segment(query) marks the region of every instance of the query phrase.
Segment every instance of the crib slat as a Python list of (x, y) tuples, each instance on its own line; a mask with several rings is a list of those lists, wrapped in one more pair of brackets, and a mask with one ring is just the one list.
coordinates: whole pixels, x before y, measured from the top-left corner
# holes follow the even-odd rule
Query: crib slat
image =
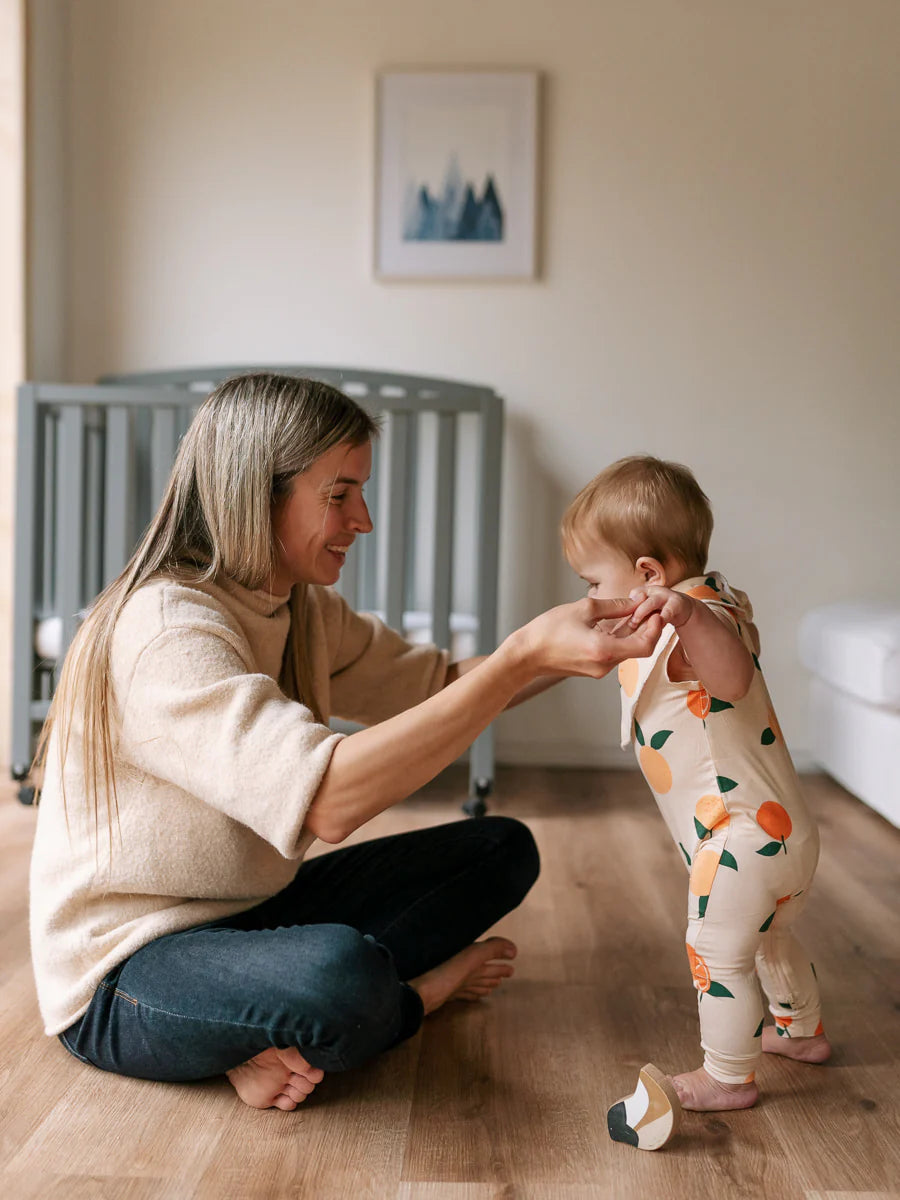
[(86, 426), (84, 469), (84, 528), (86, 532), (82, 587), (85, 600), (90, 601), (102, 588), (102, 555), (103, 549), (99, 532), (103, 527), (103, 509), (105, 468), (104, 453), (104, 425), (98, 424), (96, 414), (94, 419)]
[(151, 496), (150, 513), (155, 513), (161, 501), (170, 476), (177, 444), (176, 409), (159, 407), (152, 409), (151, 457)]
[(57, 416), (43, 408), (38, 408), (36, 424), (40, 433), (41, 459), (40, 474), (41, 486), (37, 493), (39, 508), (38, 518), (42, 530), (41, 555), (40, 596), (38, 603), (38, 611), (42, 616), (54, 612), (56, 589), (56, 566), (54, 552), (56, 541), (55, 531), (56, 511), (56, 474)]
[(14, 588), (13, 695), (11, 741), (11, 765), (16, 778), (24, 777), (32, 758), (30, 705), (34, 689), (34, 671), (35, 565), (38, 551), (37, 534), (41, 517), (34, 503), (37, 478), (39, 474), (39, 456), (43, 454), (43, 438), (39, 436), (34, 388), (25, 384), (19, 390), (17, 416), (17, 434), (19, 455), (16, 490)]
[(432, 564), (431, 639), (438, 647), (450, 648), (450, 613), (453, 588), (454, 502), (453, 496), (456, 468), (456, 419), (452, 413), (438, 413), (438, 419), (435, 476), (435, 498)]
[(134, 503), (134, 471), (131, 430), (131, 413), (129, 409), (117, 406), (108, 408), (106, 424), (106, 473), (105, 477), (103, 569), (104, 585), (110, 583), (124, 568), (131, 551)]
[(61, 412), (58, 427), (56, 551), (57, 575), (57, 599), (56, 610), (63, 620), (62, 649), (59, 664), (72, 639), (78, 624), (78, 614), (84, 603), (82, 566), (83, 561), (84, 511), (84, 410), (79, 406), (67, 406)]
[(380, 481), (383, 447), (377, 439), (372, 442), (372, 472), (366, 488), (366, 500), (371, 520), (376, 533), (376, 537), (363, 536), (357, 539), (353, 552), (357, 556), (358, 572), (356, 606), (365, 611), (370, 611), (378, 608), (377, 581), (378, 557), (377, 553), (378, 535), (380, 524)]
[(404, 604), (406, 593), (407, 537), (407, 515), (409, 504), (409, 438), (410, 414), (406, 412), (391, 412), (388, 432), (389, 474), (390, 485), (387, 506), (387, 540), (385, 595), (385, 610), (387, 624), (398, 631), (402, 630)]
[[(496, 633), (498, 590), (499, 523), (503, 419), (502, 404), (496, 396), (487, 396), (482, 404), (479, 479), (481, 499), (478, 517), (478, 567), (477, 602), (478, 618), (477, 653), (490, 654), (496, 646)], [(470, 748), (470, 796), (479, 795), (492, 787), (494, 770), (494, 728), (491, 724), (475, 741)]]
[(478, 577), (477, 588), (479, 621), (478, 640), (478, 654), (489, 654), (495, 649), (498, 593), (499, 524), (500, 506), (502, 427), (502, 405), (496, 397), (490, 397), (490, 402), (486, 401), (482, 406), (479, 473), (481, 503), (478, 513), (477, 535), (478, 543)]
[(361, 546), (358, 540), (348, 553), (346, 560), (341, 572), (337, 588), (341, 595), (352, 608), (356, 609), (359, 605), (358, 593), (359, 589), (359, 553)]

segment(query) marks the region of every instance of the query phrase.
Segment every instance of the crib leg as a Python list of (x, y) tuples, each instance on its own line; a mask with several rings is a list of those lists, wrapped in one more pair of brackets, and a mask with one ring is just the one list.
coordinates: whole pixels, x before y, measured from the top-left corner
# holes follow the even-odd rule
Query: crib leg
[(23, 804), (29, 806), (34, 804), (35, 792), (35, 787), (22, 783), (26, 779), (29, 773), (30, 767), (18, 764), (14, 764), (11, 769), (11, 775), (14, 780), (22, 784), (19, 788), (17, 793), (19, 801)]
[(487, 811), (486, 799), (493, 789), (493, 780), (478, 777), (473, 784), (473, 793), (462, 806), (464, 812), (471, 817), (483, 817)]

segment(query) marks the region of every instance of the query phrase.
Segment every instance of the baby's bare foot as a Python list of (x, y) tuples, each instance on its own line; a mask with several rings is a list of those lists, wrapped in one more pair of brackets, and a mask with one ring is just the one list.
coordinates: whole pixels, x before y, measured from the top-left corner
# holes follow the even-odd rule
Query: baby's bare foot
[(681, 1104), (684, 1109), (696, 1111), (719, 1111), (748, 1108), (755, 1104), (759, 1095), (757, 1085), (753, 1082), (738, 1084), (725, 1084), (713, 1078), (702, 1067), (692, 1072), (674, 1076), (672, 1081)]
[(827, 1061), (832, 1053), (832, 1047), (824, 1033), (805, 1037), (789, 1037), (778, 1034), (775, 1026), (765, 1026), (762, 1032), (762, 1051), (782, 1055), (799, 1061), (818, 1064)]
[(444, 963), (409, 982), (410, 986), (420, 994), (426, 1014), (434, 1011), (450, 999), (476, 1000), (490, 994), (503, 980), (513, 974), (514, 968), (508, 960), (516, 956), (517, 949), (513, 942), (501, 937), (492, 937), (480, 942), (474, 943)]
[(295, 1048), (280, 1049), (272, 1047), (225, 1073), (241, 1099), (249, 1106), (261, 1109), (274, 1107), (287, 1111), (293, 1110), (312, 1093), (315, 1087), (324, 1077), (323, 1071), (310, 1065)]

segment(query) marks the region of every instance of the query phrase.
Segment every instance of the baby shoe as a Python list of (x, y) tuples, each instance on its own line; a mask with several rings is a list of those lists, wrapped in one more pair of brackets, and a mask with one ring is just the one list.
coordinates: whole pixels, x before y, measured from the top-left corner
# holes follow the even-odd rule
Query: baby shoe
[(644, 1150), (655, 1150), (664, 1146), (678, 1130), (682, 1111), (677, 1095), (669, 1078), (653, 1064), (646, 1064), (640, 1071), (636, 1090), (610, 1107), (607, 1116), (609, 1136), (615, 1141), (622, 1142)]

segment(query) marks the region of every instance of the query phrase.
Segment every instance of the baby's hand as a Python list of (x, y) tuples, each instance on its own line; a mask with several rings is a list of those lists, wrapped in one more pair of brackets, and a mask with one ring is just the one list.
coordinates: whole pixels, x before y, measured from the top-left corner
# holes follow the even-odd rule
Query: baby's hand
[(668, 588), (656, 586), (631, 590), (628, 598), (637, 605), (628, 622), (634, 629), (654, 613), (658, 613), (664, 622), (679, 628), (688, 621), (694, 609), (695, 602), (691, 597)]

